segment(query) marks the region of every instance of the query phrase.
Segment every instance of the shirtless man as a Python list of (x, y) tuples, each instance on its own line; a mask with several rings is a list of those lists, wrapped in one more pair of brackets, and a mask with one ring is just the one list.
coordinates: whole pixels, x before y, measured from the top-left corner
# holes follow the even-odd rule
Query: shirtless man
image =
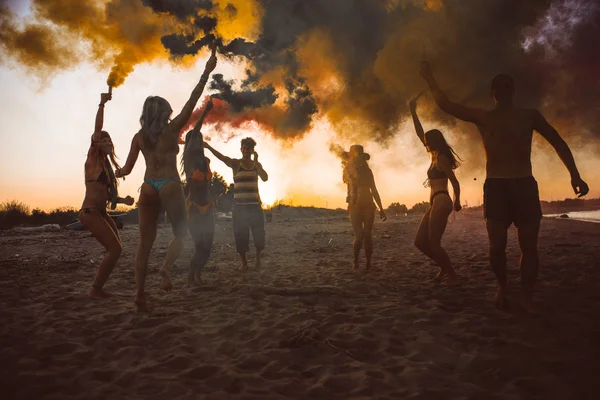
[(248, 267), (246, 254), (249, 250), (249, 235), (251, 230), (256, 250), (256, 268), (260, 268), (260, 254), (265, 246), (265, 239), (264, 216), (258, 189), (258, 176), (264, 181), (268, 181), (268, 176), (258, 159), (258, 154), (254, 150), (256, 143), (252, 138), (246, 138), (241, 141), (242, 159), (233, 159), (223, 155), (204, 141), (204, 146), (209, 150), (220, 160), (233, 170), (234, 184), (234, 204), (232, 214), (236, 249), (240, 256), (242, 264), (239, 271), (245, 271)]
[(521, 254), (521, 289), (520, 304), (523, 309), (531, 313), (536, 311), (533, 301), (533, 291), (537, 276), (539, 263), (537, 245), (540, 223), (542, 215), (537, 182), (532, 176), (531, 151), (533, 130), (537, 131), (552, 145), (571, 175), (571, 184), (576, 194), (581, 197), (587, 194), (589, 190), (588, 185), (581, 179), (572, 154), (567, 144), (538, 110), (521, 108), (513, 106), (514, 84), (511, 76), (503, 74), (495, 76), (491, 84), (491, 93), (496, 105), (493, 110), (470, 108), (450, 101), (438, 86), (430, 66), (427, 62), (422, 62), (420, 70), (421, 76), (426, 80), (438, 106), (444, 111), (463, 121), (474, 123), (481, 135), (486, 153), (486, 181), (484, 187), (484, 212), (490, 245), (490, 263), (498, 281), (498, 288), (494, 300), (496, 307), (503, 309), (507, 304), (506, 248), (508, 228), (513, 222), (516, 226)]

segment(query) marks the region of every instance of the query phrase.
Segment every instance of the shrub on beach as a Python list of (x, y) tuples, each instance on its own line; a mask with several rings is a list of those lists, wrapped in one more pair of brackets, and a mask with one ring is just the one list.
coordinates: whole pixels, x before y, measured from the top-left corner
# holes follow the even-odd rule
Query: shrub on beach
[(424, 214), (428, 210), (430, 205), (428, 201), (422, 201), (424, 202), (416, 203), (409, 211), (409, 213), (416, 214)]
[(55, 209), (48, 213), (47, 218), (41, 224), (58, 224), (62, 226), (66, 225), (73, 222), (77, 219), (78, 210), (71, 207), (60, 207)]
[(21, 225), (25, 223), (30, 215), (30, 207), (23, 203), (15, 200), (11, 200), (0, 204), (0, 229), (9, 229), (15, 226)]
[(408, 208), (405, 204), (401, 204), (397, 202), (395, 202), (390, 204), (387, 211), (396, 215), (403, 215), (408, 212)]
[(60, 207), (48, 212), (42, 210), (38, 208), (31, 210), (29, 206), (16, 200), (12, 200), (0, 204), (0, 229), (9, 229), (18, 226), (26, 225), (31, 226), (37, 226), (47, 224), (58, 224), (63, 226), (77, 220), (77, 210), (71, 207)]

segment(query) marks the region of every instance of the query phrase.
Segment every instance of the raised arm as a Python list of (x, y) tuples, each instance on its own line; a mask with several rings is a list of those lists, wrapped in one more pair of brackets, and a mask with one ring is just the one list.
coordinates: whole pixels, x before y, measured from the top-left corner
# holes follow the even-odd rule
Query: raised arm
[(469, 108), (460, 104), (450, 101), (443, 91), (439, 87), (435, 79), (431, 68), (428, 62), (424, 61), (421, 63), (420, 74), (427, 82), (437, 104), (443, 111), (455, 117), (464, 121), (480, 124), (485, 115), (485, 111), (480, 109), (473, 108)]
[(387, 218), (387, 217), (385, 213), (378, 190), (377, 190), (374, 178), (372, 171), (369, 170), (371, 177), (371, 192), (376, 203), (380, 211), (380, 217), (384, 222)]
[(234, 168), (234, 160), (226, 156), (225, 156), (216, 150), (209, 144), (206, 142), (204, 142), (204, 147), (212, 152), (218, 159), (224, 163), (230, 168)]
[(574, 192), (580, 197), (585, 196), (589, 191), (589, 187), (581, 178), (571, 151), (569, 147), (556, 130), (555, 128), (550, 125), (539, 111), (535, 110), (533, 118), (534, 122), (534, 129), (540, 133), (553, 147), (568, 170), (571, 177), (571, 182)]
[(419, 138), (424, 145), (425, 145), (425, 133), (418, 117), (417, 112), (416, 114), (417, 101), (422, 94), (421, 92), (419, 95), (414, 98), (409, 102), (409, 106), (413, 121), (416, 133)]
[(204, 109), (202, 114), (195, 125), (193, 129), (194, 131), (199, 132), (201, 129), (204, 120), (213, 107), (213, 102), (211, 97), (208, 102)]
[(258, 176), (265, 182), (268, 180), (268, 176), (267, 172), (263, 169), (262, 165), (258, 160), (258, 153), (254, 151), (254, 159), (253, 159), (255, 166), (256, 167)]
[(101, 139), (101, 134), (103, 127), (103, 121), (104, 107), (106, 103), (112, 98), (112, 95), (108, 93), (101, 93), (101, 98), (100, 102), (98, 106), (98, 110), (96, 115), (94, 132), (92, 136), (92, 142), (99, 142)]
[(173, 127), (173, 132), (179, 133), (183, 127), (189, 120), (194, 109), (201, 95), (208, 80), (210, 73), (215, 69), (217, 62), (216, 53), (216, 47), (213, 47), (211, 56), (207, 62), (203, 73), (199, 82), (193, 90), (189, 99), (184, 106), (181, 112), (170, 123)]
[(130, 174), (137, 160), (139, 153), (140, 149), (139, 142), (139, 137), (137, 133), (133, 138), (131, 144), (129, 153), (124, 167), (115, 171), (115, 175), (118, 179), (126, 176)]
[(451, 165), (450, 160), (445, 156), (439, 153), (437, 160), (437, 165), (439, 169), (445, 173), (449, 180), (453, 188), (454, 194), (454, 211), (460, 211), (462, 207), (460, 200), (460, 186), (459, 182), (456, 177)]

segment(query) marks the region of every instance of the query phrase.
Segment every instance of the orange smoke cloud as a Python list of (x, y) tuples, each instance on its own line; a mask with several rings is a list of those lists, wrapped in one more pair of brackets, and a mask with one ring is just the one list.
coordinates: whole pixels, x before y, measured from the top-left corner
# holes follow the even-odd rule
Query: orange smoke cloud
[(69, 44), (56, 38), (61, 38), (57, 26), (50, 26), (34, 22), (21, 27), (15, 22), (15, 16), (3, 3), (0, 7), (0, 45), (4, 54), (10, 55), (16, 62), (27, 67), (41, 76), (45, 76), (49, 70), (65, 69), (77, 61), (77, 53)]
[(216, 28), (216, 34), (224, 40), (229, 41), (239, 37), (243, 37), (250, 40), (254, 40), (260, 32), (260, 22), (263, 12), (262, 8), (257, 0), (214, 0), (215, 6), (214, 13), (219, 22)]
[(139, 0), (84, 1), (78, 0), (31, 0), (31, 16), (25, 21), (20, 21), (3, 6), (0, 13), (2, 28), (0, 35), (0, 44), (5, 54), (38, 76), (46, 77), (58, 71), (69, 69), (84, 61), (93, 62), (100, 68), (113, 67), (106, 82), (111, 86), (116, 87), (122, 84), (138, 63), (168, 58), (168, 53), (163, 47), (160, 39), (165, 32), (165, 27), (177, 26), (171, 16), (154, 13)]
[(296, 54), (299, 64), (299, 74), (305, 77), (308, 85), (310, 86), (316, 99), (321, 103), (326, 103), (333, 100), (343, 89), (343, 78), (342, 73), (345, 62), (341, 52), (337, 51), (328, 31), (322, 28), (316, 28), (299, 38), (296, 44)]

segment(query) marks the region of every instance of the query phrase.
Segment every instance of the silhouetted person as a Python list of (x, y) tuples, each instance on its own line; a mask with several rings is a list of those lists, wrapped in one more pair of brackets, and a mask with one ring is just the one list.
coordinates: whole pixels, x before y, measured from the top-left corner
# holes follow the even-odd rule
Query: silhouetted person
[(261, 263), (260, 254), (265, 246), (265, 239), (264, 216), (258, 189), (258, 176), (264, 181), (268, 181), (268, 176), (258, 159), (258, 154), (254, 150), (257, 143), (251, 138), (246, 138), (241, 141), (242, 159), (232, 159), (220, 153), (205, 142), (204, 145), (220, 160), (233, 170), (234, 186), (234, 202), (232, 214), (236, 249), (240, 256), (242, 264), (239, 270), (244, 271), (248, 268), (246, 254), (249, 250), (249, 236), (251, 230), (256, 250), (256, 267), (259, 268)]
[[(424, 132), (416, 111), (419, 95), (410, 102), (410, 110), (417, 135), (431, 155), (431, 164), (427, 172), (427, 184), (430, 188), (430, 205), (419, 226), (415, 239), (415, 246), (440, 266), (440, 272), (436, 275), (435, 279), (441, 282), (444, 277), (448, 277), (447, 284), (452, 285), (457, 283), (456, 275), (448, 255), (441, 245), (441, 240), (446, 227), (448, 218), (453, 209), (458, 212), (461, 208), (460, 199), (460, 185), (453, 171), (459, 166), (456, 154), (446, 141), (443, 135), (439, 130), (435, 129)], [(448, 191), (448, 180), (452, 183), (454, 194), (454, 202)]]
[(348, 186), (347, 199), (349, 206), (349, 214), (354, 234), (353, 250), (354, 260), (354, 268), (358, 270), (359, 266), (358, 260), (363, 243), (364, 243), (366, 258), (366, 269), (370, 269), (372, 265), (372, 256), (373, 250), (372, 231), (374, 222), (376, 206), (373, 201), (374, 199), (380, 211), (380, 218), (384, 221), (387, 219), (375, 183), (373, 174), (367, 163), (370, 158), (369, 154), (365, 153), (362, 145), (353, 145), (348, 153), (343, 156), (346, 157), (344, 171), (343, 169), (344, 179)]
[[(107, 203), (116, 197), (117, 182), (111, 164), (118, 170), (119, 166), (115, 159), (114, 147), (109, 133), (102, 130), (105, 103), (112, 98), (111, 93), (102, 93), (95, 121), (95, 127), (85, 164), (85, 184), (86, 188), (85, 197), (78, 218), (81, 223), (98, 241), (108, 251), (98, 267), (94, 281), (89, 291), (89, 296), (97, 299), (109, 297), (110, 293), (106, 292), (103, 287), (115, 266), (122, 252), (122, 245), (115, 222), (106, 212)], [(133, 205), (134, 199), (129, 196), (119, 201), (129, 205)]]
[(188, 219), (188, 228), (194, 242), (195, 250), (191, 260), (188, 272), (188, 286), (196, 286), (202, 283), (201, 275), (209, 259), (213, 245), (215, 224), (214, 215), (214, 206), (210, 190), (212, 175), (210, 168), (210, 160), (205, 157), (203, 137), (200, 130), (204, 119), (212, 107), (212, 101), (209, 101), (203, 113), (193, 129), (186, 133), (183, 155), (181, 162), (182, 169), (186, 177), (188, 194), (186, 200)]
[(513, 106), (514, 84), (511, 76), (503, 74), (495, 76), (491, 84), (491, 94), (495, 101), (496, 107), (490, 111), (467, 107), (450, 101), (438, 86), (428, 62), (422, 62), (420, 74), (428, 83), (436, 102), (441, 109), (457, 118), (475, 124), (482, 137), (486, 155), (486, 181), (484, 185), (484, 210), (490, 244), (490, 262), (498, 281), (498, 289), (494, 299), (495, 306), (503, 309), (507, 301), (506, 257), (507, 229), (513, 222), (517, 228), (518, 238), (521, 251), (521, 289), (520, 304), (527, 312), (536, 312), (533, 300), (533, 291), (537, 276), (539, 262), (537, 248), (540, 223), (542, 215), (537, 182), (532, 175), (531, 157), (532, 135), (534, 130), (540, 133), (554, 148), (570, 173), (572, 187), (579, 197), (586, 195), (589, 190), (587, 184), (581, 179), (571, 152), (568, 146), (558, 133), (537, 110), (520, 108)]
[(149, 257), (157, 232), (157, 223), (161, 207), (165, 209), (173, 230), (174, 238), (169, 244), (164, 263), (160, 270), (161, 279), (160, 288), (169, 292), (173, 287), (170, 277), (170, 269), (182, 251), (187, 230), (187, 217), (185, 200), (176, 160), (179, 150), (178, 141), (181, 130), (188, 122), (209, 78), (210, 73), (215, 69), (217, 62), (214, 49), (206, 65), (205, 70), (179, 115), (170, 120), (173, 110), (167, 100), (158, 96), (150, 96), (145, 101), (140, 119), (141, 129), (133, 138), (129, 154), (125, 166), (118, 172), (118, 176), (125, 176), (131, 173), (140, 151), (144, 155), (146, 167), (144, 182), (141, 187), (139, 201), (139, 220), (140, 242), (136, 258), (136, 303), (140, 311), (146, 311), (145, 283)]

